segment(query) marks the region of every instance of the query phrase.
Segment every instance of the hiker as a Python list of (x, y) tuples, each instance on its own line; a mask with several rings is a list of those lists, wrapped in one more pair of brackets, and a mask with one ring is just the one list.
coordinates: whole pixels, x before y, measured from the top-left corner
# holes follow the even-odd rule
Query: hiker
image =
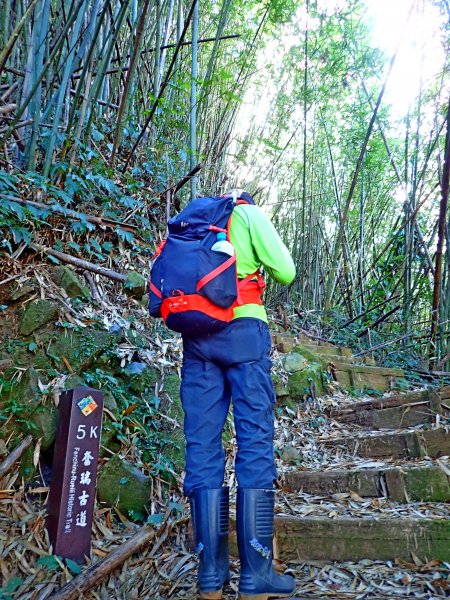
[[(269, 356), (271, 344), (266, 312), (261, 300), (260, 286), (249, 303), (235, 307), (233, 319), (223, 330), (203, 336), (183, 335), (183, 359), (181, 397), (185, 414), (184, 427), (186, 439), (186, 473), (183, 490), (190, 500), (196, 548), (199, 558), (198, 578), (200, 598), (207, 599), (221, 598), (223, 585), (229, 581), (228, 550), (228, 487), (224, 487), (225, 457), (222, 441), (222, 434), (232, 397), (234, 420), (238, 447), (235, 464), (237, 480), (237, 532), (241, 569), (239, 591), (241, 599), (285, 597), (294, 593), (295, 583), (291, 576), (275, 574), (272, 565), (272, 546), (276, 473), (273, 444), (275, 395), (270, 375), (271, 363)], [(230, 240), (236, 253), (238, 279), (242, 279), (257, 272), (262, 264), (269, 275), (281, 284), (289, 284), (294, 278), (295, 268), (289, 253), (270, 221), (247, 193), (240, 191), (234, 195), (249, 204), (238, 204), (233, 211), (230, 229)]]
[(225, 462), (222, 435), (232, 398), (238, 449), (235, 464), (237, 480), (237, 533), (241, 567), (239, 590), (241, 600), (291, 596), (296, 586), (293, 577), (277, 575), (272, 567), (272, 546), (276, 473), (273, 447), (275, 395), (270, 375), (271, 361), (269, 357), (271, 344), (266, 312), (261, 298), (265, 283), (259, 271), (262, 264), (270, 276), (280, 283), (289, 284), (294, 278), (295, 268), (290, 255), (270, 221), (255, 204), (251, 196), (241, 189), (219, 197), (196, 198), (168, 222), (168, 237), (158, 247), (153, 258), (149, 286), (149, 310), (152, 317), (162, 317), (168, 327), (182, 334), (184, 347), (181, 390), (182, 405), (185, 413), (184, 428), (186, 440), (186, 472), (183, 490), (190, 500), (193, 526), (199, 560), (198, 582), (201, 599), (221, 598), (224, 583), (229, 581), (228, 551), (229, 489), (224, 486)]

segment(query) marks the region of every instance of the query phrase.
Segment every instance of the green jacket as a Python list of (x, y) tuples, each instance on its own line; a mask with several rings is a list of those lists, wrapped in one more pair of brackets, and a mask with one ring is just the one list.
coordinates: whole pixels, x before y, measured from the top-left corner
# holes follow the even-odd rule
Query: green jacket
[[(289, 253), (270, 220), (258, 206), (243, 204), (235, 207), (232, 217), (230, 229), (230, 240), (234, 247), (236, 252), (237, 269), (238, 277), (242, 278), (256, 271), (263, 265), (266, 272), (279, 283), (288, 284), (292, 282), (295, 276), (295, 265)], [(267, 322), (267, 314), (263, 305), (247, 304), (234, 308), (234, 318), (247, 317), (257, 318)]]

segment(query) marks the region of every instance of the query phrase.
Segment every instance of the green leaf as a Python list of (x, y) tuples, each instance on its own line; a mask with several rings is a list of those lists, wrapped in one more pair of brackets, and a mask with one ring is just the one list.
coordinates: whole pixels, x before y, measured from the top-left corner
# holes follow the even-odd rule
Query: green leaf
[(104, 139), (104, 135), (94, 127), (92, 127), (91, 132), (91, 136), (94, 140), (95, 141), (101, 141)]
[(39, 558), (36, 562), (36, 564), (43, 567), (49, 571), (56, 571), (60, 570), (61, 566), (56, 557), (52, 555), (47, 555), (49, 556), (44, 556)]
[(73, 200), (69, 193), (68, 193), (64, 190), (55, 187), (51, 190), (51, 194), (52, 196), (60, 199), (67, 204), (71, 204)]
[(8, 581), (5, 586), (0, 589), (0, 592), (7, 594), (8, 596), (16, 591), (18, 587), (20, 587), (24, 582), (23, 578), (17, 577), (13, 577), (8, 580)]
[(261, 139), (262, 143), (266, 145), (267, 147), (276, 151), (282, 151), (283, 149), (279, 146), (274, 143), (270, 140), (266, 138), (262, 138), (264, 139)]
[(158, 525), (162, 523), (164, 519), (164, 515), (162, 514), (153, 514), (155, 515), (150, 515), (147, 519), (147, 523), (155, 525)]
[(136, 200), (130, 196), (121, 196), (118, 200), (120, 203), (129, 208), (133, 209), (142, 204), (142, 203)]
[(99, 253), (101, 254), (102, 253), (102, 249), (99, 243), (94, 238), (90, 238), (90, 243), (93, 248)]
[(95, 225), (86, 221), (72, 221), (71, 226), (72, 230), (76, 233), (84, 233), (87, 231), (91, 231), (95, 230)]
[(11, 174), (4, 171), (0, 171), (0, 189), (10, 191), (17, 191), (16, 184), (20, 182), (17, 177)]
[(73, 241), (70, 241), (68, 244), (68, 246), (78, 252), (80, 252), (81, 248), (80, 245)]
[(45, 221), (46, 217), (50, 214), (50, 210), (36, 207), (29, 205), (31, 206), (27, 206), (27, 210), (31, 215), (37, 219), (40, 219)]
[(30, 231), (22, 227), (14, 228), (16, 227), (10, 227), (10, 230), (13, 236), (14, 242), (17, 244), (21, 243), (22, 241), (28, 244), (31, 242), (31, 235)]
[(74, 561), (66, 557), (65, 562), (66, 566), (73, 575), (77, 575), (81, 573), (82, 571), (81, 567)]
[(176, 512), (180, 512), (184, 511), (185, 507), (182, 505), (176, 502), (172, 502), (174, 501), (168, 503), (168, 507), (172, 510), (175, 510)]
[(54, 263), (59, 265), (60, 263), (59, 259), (53, 255), (47, 254), (47, 258)]
[(17, 216), (20, 221), (23, 221), (26, 217), (26, 212), (24, 208), (19, 204), (15, 202), (4, 199), (5, 200), (2, 200), (3, 207), (7, 208)]
[(115, 230), (121, 240), (131, 243), (134, 241), (134, 237), (132, 233), (124, 230), (119, 227), (118, 226)]

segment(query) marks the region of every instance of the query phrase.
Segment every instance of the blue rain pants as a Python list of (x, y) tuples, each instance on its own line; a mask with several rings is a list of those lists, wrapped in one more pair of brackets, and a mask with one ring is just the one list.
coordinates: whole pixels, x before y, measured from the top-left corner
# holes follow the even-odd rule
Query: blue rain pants
[(270, 375), (271, 361), (269, 357), (271, 342), (267, 324), (259, 319), (249, 318), (239, 318), (232, 321), (222, 330), (204, 337), (182, 337), (184, 346), (181, 391), (182, 406), (185, 414), (184, 429), (186, 440), (186, 473), (183, 492), (188, 496), (196, 489), (221, 487), (224, 481), (225, 469), (225, 455), (222, 443), (222, 435), (231, 400), (238, 446), (235, 467), (238, 484), (241, 488), (273, 489), (276, 478), (273, 443), (275, 393)]

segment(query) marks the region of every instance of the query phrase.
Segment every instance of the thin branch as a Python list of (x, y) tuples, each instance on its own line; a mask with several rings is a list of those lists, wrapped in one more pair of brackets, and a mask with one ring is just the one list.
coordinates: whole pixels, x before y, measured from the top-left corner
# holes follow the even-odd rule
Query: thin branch
[(192, 4), (185, 22), (184, 27), (179, 40), (177, 44), (165, 77), (162, 83), (157, 97), (151, 108), (143, 126), (132, 148), (125, 161), (122, 172), (125, 172), (132, 157), (144, 134), (154, 115), (170, 79), (175, 62), (192, 18), (195, 6), (198, 0), (193, 0)]

